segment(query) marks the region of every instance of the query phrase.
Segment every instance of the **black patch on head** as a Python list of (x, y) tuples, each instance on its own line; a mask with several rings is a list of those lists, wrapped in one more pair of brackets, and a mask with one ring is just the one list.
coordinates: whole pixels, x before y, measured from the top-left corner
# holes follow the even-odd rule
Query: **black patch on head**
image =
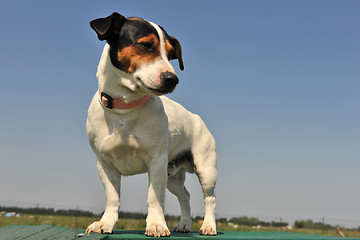
[(98, 37), (101, 41), (105, 40), (111, 45), (116, 39), (125, 20), (125, 17), (120, 14), (116, 12), (114, 12), (109, 16), (105, 18), (99, 18), (92, 21), (90, 23), (91, 28), (97, 33)]
[(120, 50), (125, 47), (127, 47), (135, 43), (139, 39), (148, 35), (153, 34), (158, 38), (159, 38), (159, 36), (155, 28), (148, 22), (142, 19), (137, 18), (132, 20), (128, 20), (124, 23), (119, 35), (117, 45)]
[[(158, 38), (160, 38), (156, 30), (150, 23), (143, 19), (139, 18), (126, 18), (120, 14), (114, 11), (109, 17), (96, 19), (90, 22), (90, 25), (98, 35), (99, 40), (105, 40), (109, 43), (110, 47), (110, 58), (113, 65), (121, 70), (121, 67), (117, 57), (117, 52), (122, 49), (136, 43), (136, 41), (140, 38), (153, 34)], [(165, 36), (173, 47), (174, 49), (169, 55), (169, 60), (175, 59), (179, 59), (179, 66), (182, 71), (184, 68), (181, 52), (181, 46), (177, 39), (168, 35), (164, 29), (160, 26), (159, 26), (164, 33)]]
[(132, 45), (136, 43), (138, 39), (147, 36), (154, 33), (156, 37), (159, 38), (158, 34), (155, 28), (148, 22), (139, 18), (135, 18), (137, 19), (126, 20), (122, 26), (122, 27), (116, 42), (110, 46), (110, 58), (113, 65), (121, 70), (121, 66), (118, 60), (117, 56), (117, 52), (122, 50), (124, 48)]

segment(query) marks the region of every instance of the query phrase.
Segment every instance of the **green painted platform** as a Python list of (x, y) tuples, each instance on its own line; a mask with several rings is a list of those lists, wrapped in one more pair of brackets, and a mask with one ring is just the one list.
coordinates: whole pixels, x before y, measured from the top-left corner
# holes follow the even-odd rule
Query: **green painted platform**
[[(127, 230), (120, 231), (116, 231), (112, 234), (99, 234), (95, 233), (87, 234), (83, 234), (85, 230), (75, 230), (63, 227), (60, 227), (52, 225), (39, 225), (35, 226), (29, 225), (11, 225), (0, 228), (0, 240), (16, 240), (20, 239), (29, 240), (67, 239), (86, 240), (106, 240), (129, 239), (156, 239), (154, 238), (145, 236), (143, 231), (125, 231)], [(218, 236), (200, 236), (197, 232), (183, 233), (171, 233), (171, 237), (155, 238), (158, 239), (169, 239), (167, 240), (175, 239), (179, 240), (202, 239), (208, 239), (213, 240), (217, 239), (232, 240), (240, 239), (243, 240), (295, 240), (299, 239), (310, 240), (352, 240), (359, 238), (345, 238), (328, 236), (283, 232), (248, 232), (226, 231), (218, 232)]]

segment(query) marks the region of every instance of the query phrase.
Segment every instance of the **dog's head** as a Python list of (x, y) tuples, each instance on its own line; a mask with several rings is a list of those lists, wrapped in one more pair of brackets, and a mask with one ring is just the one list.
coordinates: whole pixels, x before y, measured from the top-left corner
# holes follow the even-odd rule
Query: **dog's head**
[(99, 40), (106, 40), (110, 47), (110, 57), (112, 65), (124, 72), (129, 73), (139, 86), (151, 94), (160, 95), (172, 92), (179, 81), (169, 60), (178, 59), (180, 70), (184, 69), (182, 58), (181, 45), (177, 39), (168, 35), (164, 29), (156, 24), (145, 20), (141, 18), (126, 18), (115, 11), (109, 17), (96, 19), (90, 22), (92, 29), (97, 33)]

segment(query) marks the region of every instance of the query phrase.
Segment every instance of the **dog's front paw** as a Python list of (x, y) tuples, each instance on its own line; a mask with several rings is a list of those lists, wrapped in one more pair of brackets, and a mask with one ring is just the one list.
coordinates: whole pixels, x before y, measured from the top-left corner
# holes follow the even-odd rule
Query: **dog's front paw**
[(191, 228), (191, 220), (189, 221), (180, 221), (177, 225), (173, 227), (173, 231), (176, 232), (190, 232)]
[(201, 228), (200, 229), (199, 233), (202, 235), (215, 235), (217, 234), (216, 229), (216, 223), (214, 222), (205, 222), (205, 220)]
[(116, 224), (116, 222), (112, 221), (95, 221), (95, 222), (88, 226), (85, 232), (88, 233), (92, 232), (101, 233), (112, 233), (113, 229)]
[(165, 223), (162, 223), (154, 222), (152, 223), (148, 223), (146, 229), (145, 235), (147, 236), (160, 237), (165, 237), (170, 236), (170, 232), (168, 228)]

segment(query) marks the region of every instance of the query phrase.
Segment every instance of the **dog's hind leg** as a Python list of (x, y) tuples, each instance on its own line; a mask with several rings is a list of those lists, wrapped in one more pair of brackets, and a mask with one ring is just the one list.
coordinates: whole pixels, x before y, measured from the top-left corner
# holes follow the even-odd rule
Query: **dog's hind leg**
[(216, 156), (215, 143), (212, 137), (208, 137), (210, 138), (205, 139), (205, 145), (204, 142), (196, 148), (195, 147), (193, 152), (195, 172), (200, 182), (204, 197), (205, 212), (203, 225), (200, 229), (200, 234), (205, 235), (216, 235), (215, 208), (215, 195), (214, 191), (216, 183), (217, 176), (216, 161)]
[(189, 232), (191, 229), (192, 219), (191, 221), (190, 204), (190, 195), (185, 186), (184, 185), (186, 172), (184, 169), (180, 169), (175, 175), (171, 176), (168, 177), (168, 181), (167, 186), (168, 190), (176, 196), (179, 202), (181, 210), (181, 218), (179, 223), (175, 226), (174, 225), (173, 231), (178, 232)]
[(94, 232), (101, 233), (112, 233), (113, 229), (117, 223), (118, 219), (118, 212), (120, 205), (120, 185), (121, 175), (119, 172), (104, 161), (98, 159), (97, 166), (98, 172), (104, 186), (106, 198), (106, 208), (104, 213), (100, 221), (96, 221), (87, 227), (86, 233)]

